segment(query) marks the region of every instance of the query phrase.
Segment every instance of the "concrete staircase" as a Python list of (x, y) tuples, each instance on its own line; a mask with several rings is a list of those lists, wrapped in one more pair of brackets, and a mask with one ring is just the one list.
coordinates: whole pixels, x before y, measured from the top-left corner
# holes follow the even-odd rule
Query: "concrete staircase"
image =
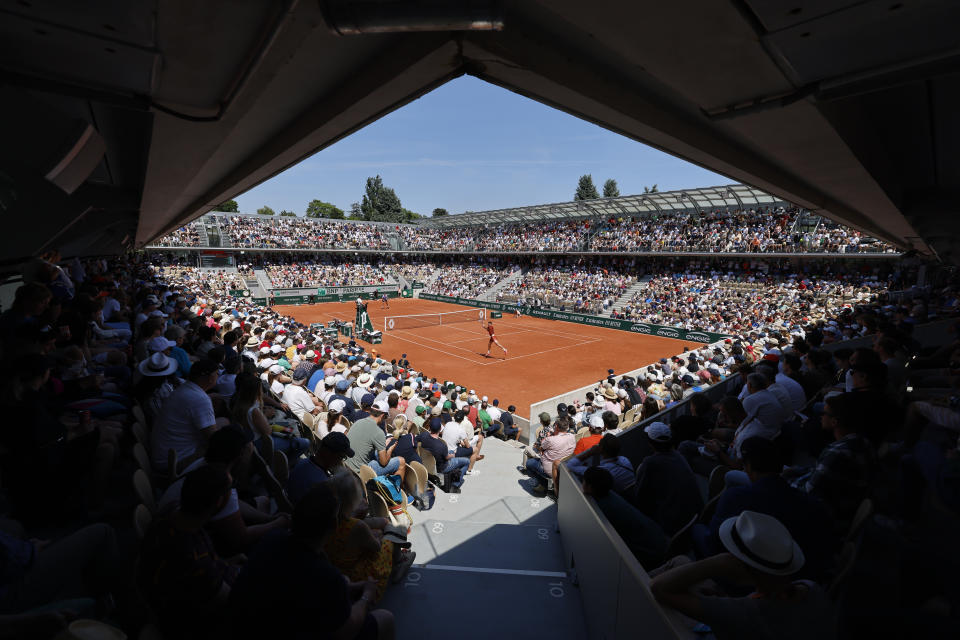
[(635, 293), (643, 290), (646, 286), (650, 278), (643, 278), (626, 289), (622, 295), (616, 299), (610, 307), (604, 311), (603, 315), (611, 315), (612, 311), (621, 309), (621, 308), (628, 303)]
[(478, 297), (478, 299), (488, 301), (495, 301), (497, 293), (513, 282), (521, 278), (527, 273), (528, 269), (526, 268), (520, 268), (522, 269), (515, 270), (507, 277), (499, 281)]
[(266, 292), (270, 291), (273, 287), (269, 277), (263, 269), (255, 269), (254, 274), (260, 287)]
[[(457, 629), (457, 635), (468, 640), (543, 635), (559, 639), (587, 637), (580, 594), (567, 569), (557, 526), (557, 505), (552, 499), (530, 495), (534, 480), (521, 476), (516, 467), (522, 458), (520, 447), (488, 437), (481, 449), (486, 458), (475, 466), (479, 474), (467, 476), (460, 494), (437, 491), (435, 507), (423, 513), (412, 507), (413, 528), (408, 537), (417, 556), (413, 567), (400, 584), (389, 586), (381, 605), (394, 613), (399, 637), (437, 637), (442, 629)], [(451, 596), (487, 612), (480, 623), (469, 623), (470, 608), (441, 606), (431, 609), (428, 621), (423, 618), (424, 603), (450, 602)]]

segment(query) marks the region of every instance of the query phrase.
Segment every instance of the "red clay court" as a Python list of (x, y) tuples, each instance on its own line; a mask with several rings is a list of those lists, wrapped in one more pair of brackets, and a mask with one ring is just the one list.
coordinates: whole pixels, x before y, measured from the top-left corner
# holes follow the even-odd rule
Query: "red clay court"
[[(441, 380), (450, 380), (493, 398), (500, 398), (501, 406), (516, 405), (518, 415), (526, 417), (530, 404), (599, 381), (610, 367), (620, 374), (683, 351), (683, 347), (700, 348), (702, 344), (546, 319), (526, 317), (517, 318), (505, 312), (503, 318), (493, 321), (498, 341), (509, 350), (505, 359), (502, 351), (493, 344), (490, 358), (485, 357), (488, 340), (486, 331), (476, 319), (441, 325), (384, 331), (382, 344), (373, 346), (360, 342), (368, 350), (374, 349), (388, 361), (406, 353), (414, 369)], [(369, 300), (368, 309), (374, 328), (383, 331), (385, 317), (478, 309), (434, 301), (415, 299), (390, 299), (390, 309), (380, 309), (380, 300)], [(277, 305), (273, 309), (302, 323), (325, 322), (335, 319), (353, 322), (355, 314), (355, 302), (307, 305)]]

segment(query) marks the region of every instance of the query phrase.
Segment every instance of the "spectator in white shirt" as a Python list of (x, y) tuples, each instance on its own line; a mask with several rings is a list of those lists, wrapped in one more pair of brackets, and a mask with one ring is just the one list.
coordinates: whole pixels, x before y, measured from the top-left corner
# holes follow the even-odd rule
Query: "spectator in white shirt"
[(207, 393), (218, 381), (218, 369), (216, 364), (208, 360), (202, 360), (192, 365), (188, 381), (173, 391), (163, 404), (155, 422), (152, 433), (152, 461), (155, 469), (166, 472), (168, 464), (168, 453), (171, 449), (175, 451), (179, 461), (196, 458), (202, 455), (209, 437), (216, 431), (218, 424), (211, 400)]
[(320, 403), (315, 397), (305, 390), (304, 386), (309, 376), (310, 368), (302, 364), (293, 371), (292, 382), (284, 388), (281, 399), (301, 421), (306, 413), (317, 415), (320, 411)]

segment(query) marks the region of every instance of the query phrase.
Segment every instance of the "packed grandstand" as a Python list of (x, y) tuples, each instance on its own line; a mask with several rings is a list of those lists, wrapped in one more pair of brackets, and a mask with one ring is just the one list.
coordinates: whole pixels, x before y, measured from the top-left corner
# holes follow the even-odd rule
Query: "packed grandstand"
[[(34, 586), (85, 576), (69, 593), (84, 617), (110, 616), (117, 596), (122, 609), (145, 605), (166, 637), (200, 637), (223, 624), (217, 610), (247, 621), (287, 558), (263, 556), (257, 544), (278, 530), (304, 537), (333, 499), (343, 505), (323, 546), (335, 576), (342, 572), (370, 606), (382, 601), (415, 563), (402, 510), (419, 516), (439, 493), (453, 494), (483, 481), (484, 437), (515, 443), (533, 497), (556, 496), (561, 467), (578, 480), (653, 580), (650, 589), (665, 605), (673, 600), (677, 567), (727, 551), (730, 526), (772, 531), (801, 550), (791, 572), (803, 579), (817, 615), (829, 613), (857, 555), (868, 517), (896, 532), (921, 520), (925, 496), (954, 517), (960, 508), (952, 456), (960, 417), (954, 399), (959, 348), (955, 336), (929, 339), (926, 327), (960, 315), (957, 282), (880, 242), (783, 205), (658, 213), (648, 216), (467, 226), (405, 226), (216, 214), (191, 223), (141, 253), (114, 259), (63, 260), (54, 251), (27, 263), (13, 306), (1, 315), (7, 378), (6, 410), (19, 419), (0, 442), (6, 513), (22, 527), (4, 538), (12, 564), (2, 597), (8, 611), (18, 613), (63, 600), (68, 591)], [(539, 307), (714, 332), (723, 340), (637, 364), (633, 375), (607, 373), (602, 362), (583, 362), (601, 381), (595, 389), (534, 416), (509, 397), (496, 398), (407, 359), (277, 313), (268, 303), (273, 291), (372, 285), (445, 297), (505, 303), (523, 313)], [(131, 564), (124, 560), (122, 529), (132, 518), (137, 539), (136, 598), (119, 594)], [(24, 532), (56, 531), (60, 539), (49, 562)], [(639, 432), (644, 446), (621, 456), (620, 442)], [(224, 265), (204, 265), (204, 249), (213, 246)], [(380, 630), (392, 625), (390, 613), (375, 609)], [(321, 600), (323, 588), (302, 586)]]

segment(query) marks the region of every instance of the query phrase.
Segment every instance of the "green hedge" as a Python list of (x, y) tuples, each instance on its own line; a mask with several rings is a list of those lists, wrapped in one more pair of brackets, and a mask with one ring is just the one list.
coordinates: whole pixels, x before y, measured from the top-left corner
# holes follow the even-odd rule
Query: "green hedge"
[[(522, 310), (525, 315), (620, 330), (630, 332), (708, 344), (724, 340), (731, 335), (695, 330), (688, 330), (675, 327), (596, 316), (548, 310), (526, 305)], [(514, 312), (516, 308), (515, 303), (500, 303), (422, 293), (420, 299), (440, 301), (466, 306), (482, 307), (498, 311)]]

